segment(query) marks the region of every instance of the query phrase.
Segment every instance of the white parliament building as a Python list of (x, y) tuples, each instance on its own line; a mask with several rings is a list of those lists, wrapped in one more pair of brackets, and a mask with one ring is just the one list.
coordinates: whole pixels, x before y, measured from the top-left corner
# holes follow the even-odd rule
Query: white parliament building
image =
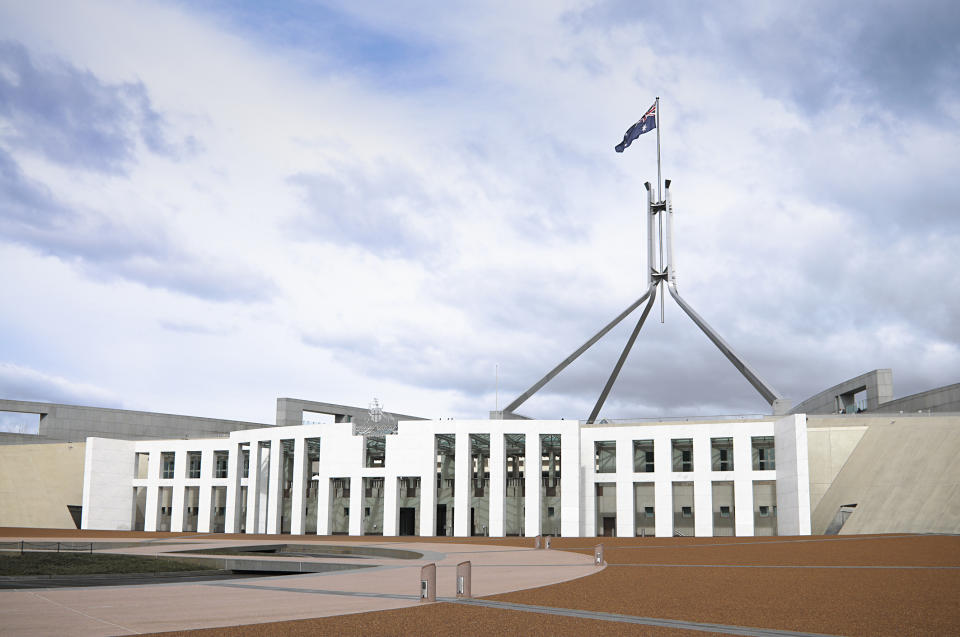
[(82, 528), (194, 532), (441, 536), (737, 536), (810, 534), (811, 522), (806, 420), (803, 414), (725, 421), (588, 424), (575, 420), (396, 420), (383, 426), (343, 421), (238, 430), (208, 438), (153, 440), (87, 437), (83, 473)]

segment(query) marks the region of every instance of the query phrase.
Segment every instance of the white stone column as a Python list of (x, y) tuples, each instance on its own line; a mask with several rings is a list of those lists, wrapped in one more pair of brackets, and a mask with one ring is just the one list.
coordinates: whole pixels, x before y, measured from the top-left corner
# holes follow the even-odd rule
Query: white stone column
[(298, 535), (303, 535), (305, 531), (305, 491), (307, 482), (306, 441), (302, 435), (295, 438), (293, 475), (291, 499), (291, 534)]
[(237, 533), (240, 527), (239, 522), (239, 516), (241, 508), (239, 499), (241, 491), (240, 484), (242, 469), (242, 450), (239, 443), (231, 441), (229, 445), (228, 468), (228, 481), (226, 494), (225, 533)]
[(434, 446), (429, 467), (430, 472), (421, 476), (420, 507), (420, 527), (419, 532), (420, 536), (427, 537), (435, 536), (436, 532), (436, 486), (437, 482), (435, 438), (431, 437), (431, 442)]
[(490, 491), (489, 502), (489, 535), (493, 537), (503, 537), (505, 533), (504, 523), (505, 517), (505, 487), (506, 483), (505, 476), (506, 466), (504, 433), (498, 430), (490, 433), (490, 478), (489, 487)]
[(540, 437), (539, 432), (526, 433), (525, 444), (525, 524), (524, 533), (526, 537), (535, 537), (541, 534), (541, 509), (542, 505), (541, 490), (541, 466)]
[(471, 476), (472, 472), (471, 463), (469, 434), (464, 432), (457, 432), (455, 439), (455, 483), (454, 506), (454, 530), (453, 535), (459, 537), (465, 537), (470, 535), (469, 521), (470, 505), (470, 490), (472, 486)]
[(171, 531), (180, 532), (183, 530), (183, 526), (185, 490), (185, 478), (188, 469), (187, 464), (187, 454), (185, 450), (181, 449), (175, 450), (174, 471), (174, 478), (171, 485), (173, 487), (171, 505), (172, 509), (171, 522)]
[(357, 474), (351, 475), (350, 490), (350, 511), (348, 525), (350, 536), (359, 536), (363, 534), (364, 500), (364, 485), (363, 478)]
[(753, 507), (752, 460), (752, 447), (751, 434), (747, 433), (739, 433), (733, 436), (734, 476), (734, 511), (735, 535), (749, 537), (755, 534)]
[(250, 459), (248, 476), (246, 533), (251, 534), (261, 533), (261, 522), (263, 518), (263, 512), (261, 506), (265, 499), (263, 491), (263, 483), (265, 476), (264, 468), (268, 463), (269, 454), (262, 449), (260, 440), (253, 440), (250, 444)]
[(144, 531), (156, 531), (159, 502), (159, 481), (161, 473), (161, 454), (159, 450), (151, 450), (149, 454), (147, 480), (148, 478), (147, 494), (144, 524)]
[(804, 414), (784, 416), (774, 423), (776, 470), (776, 486), (778, 535), (811, 535), (808, 447), (806, 418)]
[(394, 474), (386, 474), (384, 478), (383, 522), (383, 526), (382, 530), (383, 536), (394, 536), (398, 535), (398, 526), (399, 510), (397, 505), (399, 485), (399, 477)]
[(696, 537), (711, 537), (713, 533), (711, 454), (711, 440), (709, 435), (705, 433), (699, 433), (693, 436), (694, 474), (694, 531)]
[(159, 505), (159, 487), (151, 483), (147, 488), (147, 493), (144, 516), (144, 531), (156, 531), (158, 507)]
[(654, 436), (654, 473), (651, 477), (654, 481), (655, 503), (655, 536), (660, 537), (672, 537), (673, 532), (672, 450), (669, 432), (665, 432)]
[(632, 439), (617, 438), (616, 463), (616, 499), (617, 521), (616, 533), (618, 537), (633, 537), (636, 533), (633, 490), (633, 448)]
[(266, 534), (276, 534), (280, 532), (280, 525), (282, 490), (282, 444), (280, 439), (271, 439), (268, 485), (268, 500), (266, 524)]
[(581, 493), (582, 477), (580, 473), (580, 439), (578, 426), (570, 431), (561, 432), (561, 511), (561, 537), (576, 537), (580, 535), (581, 521)]
[(214, 470), (214, 451), (211, 449), (203, 449), (201, 452), (201, 471), (199, 487), (197, 531), (209, 533), (211, 529), (212, 485), (212, 478)]
[(749, 537), (755, 534), (753, 507), (753, 482), (749, 479), (740, 479), (734, 481), (734, 500), (735, 532), (737, 536)]
[(331, 492), (332, 485), (330, 477), (321, 471), (318, 475), (317, 488), (317, 535), (330, 535), (330, 514)]

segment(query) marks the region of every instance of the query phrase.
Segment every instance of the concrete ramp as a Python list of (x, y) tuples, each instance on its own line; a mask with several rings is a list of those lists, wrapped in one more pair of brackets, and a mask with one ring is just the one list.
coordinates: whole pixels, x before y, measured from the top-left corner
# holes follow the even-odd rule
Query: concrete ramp
[(839, 530), (839, 534), (878, 533), (960, 533), (960, 429), (953, 418), (931, 416), (899, 418), (893, 414), (879, 423), (873, 420), (813, 512), (812, 529), (815, 534), (824, 533), (844, 506), (856, 504)]

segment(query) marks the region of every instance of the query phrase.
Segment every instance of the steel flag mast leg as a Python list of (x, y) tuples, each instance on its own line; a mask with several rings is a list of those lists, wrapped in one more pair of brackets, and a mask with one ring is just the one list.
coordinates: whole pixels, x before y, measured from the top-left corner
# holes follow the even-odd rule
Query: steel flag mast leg
[(645, 293), (570, 355), (501, 411), (491, 412), (491, 418), (523, 418), (513, 412), (522, 404), (597, 342), (624, 319), (646, 301), (645, 306), (586, 422), (590, 424), (595, 422), (629, 355), (656, 299), (659, 287), (666, 286), (666, 290), (660, 289), (661, 303), (668, 292), (686, 314), (772, 407), (774, 414), (787, 414), (792, 404), (761, 378), (703, 318), (677, 292), (676, 264), (673, 248), (673, 204), (670, 190), (671, 180), (666, 180), (664, 184), (664, 197), (654, 201), (652, 185), (648, 182), (644, 183), (647, 193), (647, 289)]

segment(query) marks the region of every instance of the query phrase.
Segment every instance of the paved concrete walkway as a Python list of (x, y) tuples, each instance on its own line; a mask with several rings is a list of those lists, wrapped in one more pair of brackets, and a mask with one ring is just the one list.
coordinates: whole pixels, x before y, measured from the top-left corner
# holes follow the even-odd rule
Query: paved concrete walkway
[[(35, 636), (47, 635), (106, 636), (237, 625), (309, 618), (405, 607), (419, 604), (419, 574), (423, 564), (437, 563), (437, 597), (454, 597), (456, 563), (469, 560), (472, 564), (473, 596), (485, 596), (566, 581), (597, 572), (591, 556), (571, 552), (496, 546), (421, 542), (376, 544), (368, 542), (326, 541), (321, 544), (410, 550), (424, 554), (424, 559), (356, 558), (296, 558), (305, 562), (357, 562), (374, 567), (355, 570), (214, 582), (17, 590), (0, 591), (0, 635)], [(185, 550), (259, 544), (304, 543), (299, 537), (284, 537), (273, 541), (187, 540), (155, 542), (108, 552), (146, 554), (173, 554)], [(257, 561), (289, 558), (255, 557)]]

